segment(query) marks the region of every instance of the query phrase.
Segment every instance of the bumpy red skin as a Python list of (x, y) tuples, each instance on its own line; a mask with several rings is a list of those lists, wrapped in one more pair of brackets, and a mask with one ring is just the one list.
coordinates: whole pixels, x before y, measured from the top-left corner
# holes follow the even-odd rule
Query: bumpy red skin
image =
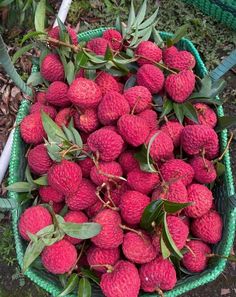
[[(66, 28), (72, 42), (72, 44), (77, 45), (78, 45), (78, 40), (76, 32), (72, 28), (68, 26), (67, 28)], [(59, 28), (58, 26), (57, 26), (53, 28), (48, 32), (48, 36), (55, 39), (59, 40), (60, 39)]]
[(138, 116), (139, 116), (144, 119), (147, 123), (149, 127), (149, 129), (150, 131), (155, 130), (159, 129), (158, 128), (157, 114), (154, 110), (148, 109), (146, 110), (145, 110), (138, 114)]
[[(94, 131), (98, 128), (100, 124), (99, 122), (97, 113), (95, 109), (86, 109), (81, 115), (77, 114), (73, 117), (75, 118), (75, 125), (77, 129), (86, 133), (90, 133)], [(76, 115), (78, 115), (78, 119), (76, 121), (77, 116)]]
[(121, 219), (119, 213), (115, 211), (109, 209), (105, 209), (100, 212), (94, 217), (93, 222), (100, 224), (102, 227), (102, 229), (100, 233), (91, 239), (92, 242), (97, 246), (105, 249), (116, 248), (123, 243), (123, 231), (120, 226), (121, 222)]
[(125, 152), (121, 153), (120, 157), (119, 155), (119, 160), (118, 160), (120, 165), (121, 165), (124, 175), (126, 175), (131, 171), (135, 169), (139, 169), (139, 164), (138, 160), (134, 158), (135, 151), (126, 150)]
[(50, 52), (43, 60), (41, 66), (41, 74), (43, 77), (45, 79), (51, 82), (58, 81), (63, 81), (64, 79), (65, 74), (64, 73), (64, 69), (63, 65), (60, 60), (58, 55), (51, 53)]
[(185, 214), (190, 217), (195, 218), (201, 217), (202, 216), (208, 212), (211, 208), (213, 203), (213, 198), (212, 193), (206, 186), (194, 183), (187, 187), (188, 195), (188, 202), (192, 202), (193, 204), (184, 209)]
[(138, 168), (131, 171), (127, 174), (127, 181), (130, 188), (141, 193), (148, 195), (153, 189), (160, 181), (159, 177), (157, 173), (153, 173), (142, 171), (142, 170)]
[(32, 105), (31, 104), (30, 110), (30, 114), (37, 112), (39, 112), (43, 111), (47, 114), (53, 119), (55, 119), (57, 111), (56, 110), (54, 107), (45, 105), (39, 102), (37, 102)]
[(142, 216), (143, 211), (150, 202), (150, 198), (147, 196), (139, 192), (135, 191), (127, 191), (126, 193), (121, 196), (120, 206), (119, 204), (122, 218), (127, 224), (134, 225), (139, 224)]
[(118, 51), (121, 50), (122, 46), (122, 36), (119, 31), (113, 29), (109, 29), (105, 31), (102, 36), (103, 38), (109, 41), (111, 47), (114, 51)]
[(150, 41), (142, 41), (138, 46), (136, 50), (135, 51), (135, 55), (138, 56), (142, 56), (146, 58), (139, 58), (137, 61), (138, 65), (141, 66), (145, 64), (154, 64), (155, 62), (159, 62), (162, 58), (162, 52), (160, 48), (154, 43)]
[(109, 41), (104, 38), (101, 37), (95, 38), (87, 42), (87, 48), (93, 52), (97, 55), (99, 55), (104, 56), (106, 52), (107, 46), (111, 46), (110, 45)]
[(88, 157), (83, 160), (78, 161), (78, 163), (80, 167), (82, 172), (82, 176), (85, 178), (88, 178), (90, 176), (90, 172), (92, 168), (94, 165), (94, 163), (92, 159)]
[(75, 105), (76, 105), (81, 108), (96, 108), (101, 100), (102, 98), (102, 94), (100, 89), (97, 84), (93, 81), (85, 78), (80, 77), (80, 78), (75, 79), (70, 86), (67, 95), (68, 99)]
[(161, 166), (161, 173), (165, 181), (174, 181), (181, 180), (184, 184), (185, 186), (191, 183), (193, 179), (194, 175), (194, 171), (192, 167), (187, 163), (184, 161), (180, 159), (174, 159), (166, 162), (166, 163)]
[(46, 93), (44, 92), (40, 92), (42, 91), (36, 93), (36, 97), (35, 101), (40, 103), (45, 104), (46, 102), (46, 98), (45, 97)]
[[(217, 116), (213, 109), (208, 106), (207, 104), (201, 103), (195, 103), (194, 106), (197, 112), (198, 116), (198, 123), (201, 124), (206, 125), (212, 128), (213, 128), (216, 126), (217, 122)], [(187, 118), (185, 122), (189, 125), (193, 125), (197, 124), (197, 123)]]
[(180, 145), (180, 141), (181, 133), (184, 127), (179, 122), (175, 121), (169, 121), (159, 128), (162, 130), (160, 131), (162, 131), (168, 135), (169, 135), (172, 140), (175, 147), (179, 147)]
[(150, 92), (146, 87), (140, 86), (134, 86), (124, 91), (124, 96), (125, 98), (128, 102), (133, 113), (139, 113), (147, 109), (150, 109), (151, 107), (152, 100), (152, 96)]
[(27, 233), (28, 232), (32, 234), (35, 234), (42, 229), (52, 224), (52, 219), (50, 214), (48, 210), (42, 206), (38, 205), (39, 206), (34, 206), (27, 208), (21, 216), (19, 220), (19, 230), (20, 234), (25, 240), (30, 241), (30, 239)]
[(201, 272), (206, 269), (206, 268), (208, 261), (207, 254), (211, 254), (211, 250), (210, 247), (203, 242), (201, 241), (196, 240), (192, 240), (187, 243), (187, 246), (192, 250), (190, 251), (189, 251), (183, 255), (182, 263), (185, 267), (185, 268), (191, 272), (197, 273)]
[(183, 149), (187, 154), (192, 155), (199, 155), (204, 149), (205, 151), (205, 157), (210, 160), (214, 159), (218, 155), (219, 149), (219, 141), (217, 133), (211, 128), (207, 126), (203, 125), (189, 125), (184, 127), (181, 134), (181, 142)]
[(53, 162), (50, 158), (47, 152), (47, 150), (44, 144), (40, 144), (31, 149), (28, 155), (28, 164), (30, 168), (32, 171), (33, 172), (39, 175), (41, 175), (46, 174), (50, 167), (52, 166)]
[(116, 123), (116, 122), (122, 115), (127, 114), (130, 112), (130, 108), (129, 104), (122, 94), (119, 93), (115, 91), (111, 91), (104, 96), (98, 107), (98, 117), (100, 122), (104, 125), (112, 125)]
[(95, 81), (99, 87), (101, 91), (103, 96), (107, 93), (114, 91), (119, 92), (119, 87), (118, 83), (112, 75), (108, 73), (104, 72), (101, 71), (96, 78)]
[(123, 252), (126, 258), (130, 261), (137, 264), (142, 264), (147, 263), (155, 259), (157, 255), (156, 249), (155, 248), (152, 244), (151, 240), (149, 236), (143, 232), (142, 231), (142, 236), (137, 234), (133, 232), (129, 232), (124, 235), (124, 237), (122, 247)]
[(104, 196), (104, 201), (106, 202), (110, 201), (110, 205), (112, 205), (119, 206), (121, 198), (121, 197), (126, 191), (130, 190), (130, 188), (127, 183), (126, 181), (122, 181), (115, 189), (110, 190), (110, 194), (109, 196), (107, 191)]
[(216, 211), (212, 210), (207, 213), (201, 217), (196, 219), (192, 222), (191, 229), (193, 235), (199, 238), (205, 242), (207, 243), (214, 244), (218, 243), (221, 239), (222, 235), (223, 224), (221, 216)]
[(90, 175), (91, 180), (97, 185), (102, 185), (103, 183), (107, 183), (109, 180), (109, 176), (105, 175), (107, 174), (113, 176), (113, 179), (117, 181), (119, 181), (118, 177), (122, 176), (123, 173), (120, 164), (114, 161), (108, 162), (102, 162), (102, 160), (99, 164), (98, 169), (95, 165), (91, 170)]
[(59, 81), (54, 81), (56, 82), (51, 83), (46, 93), (46, 98), (47, 102), (53, 105), (61, 107), (64, 107), (70, 104), (70, 100), (68, 99), (67, 94), (69, 88), (68, 85), (63, 82)]
[(80, 168), (79, 165), (73, 162), (65, 160), (64, 160), (59, 163), (55, 164), (49, 169), (48, 174), (48, 184), (58, 191), (65, 195), (69, 195), (76, 192), (78, 189), (82, 180), (82, 173)]
[(200, 156), (196, 156), (191, 160), (190, 161), (190, 165), (193, 167), (194, 171), (194, 178), (197, 182), (205, 184), (211, 183), (216, 179), (217, 175), (215, 168), (212, 162), (206, 159), (204, 161), (203, 158)]
[(174, 46), (170, 47), (163, 51), (163, 59), (164, 63), (170, 68), (173, 68), (181, 71), (182, 70), (194, 69), (196, 62), (194, 57), (190, 52), (186, 51), (178, 51), (178, 49)]
[(25, 116), (20, 125), (20, 128), (21, 136), (26, 143), (31, 144), (35, 144), (33, 145), (39, 144), (43, 142), (44, 137), (46, 137), (46, 134), (43, 128), (41, 117), (41, 113), (37, 112), (26, 116)]
[(184, 185), (182, 181), (177, 181), (175, 182), (168, 184), (170, 185), (161, 186), (161, 185), (154, 190), (152, 194), (152, 200), (156, 200), (163, 199), (178, 203), (184, 203), (188, 202), (188, 198), (186, 186)]
[(126, 296), (133, 297), (138, 297), (139, 292), (140, 288), (140, 280), (139, 276), (138, 271), (134, 264), (130, 263), (131, 262), (121, 260), (117, 262), (112, 272), (108, 272), (102, 275), (100, 284), (103, 294), (107, 297), (122, 297)]
[(145, 64), (138, 69), (137, 74), (137, 81), (138, 85), (146, 87), (152, 94), (156, 94), (157, 93), (163, 88), (164, 82), (164, 75), (162, 71), (157, 67), (153, 65), (147, 64)]
[(128, 114), (126, 115), (121, 116), (117, 123), (119, 132), (125, 141), (135, 147), (139, 146), (144, 143), (149, 134), (149, 128), (147, 122), (143, 119), (142, 118), (135, 115)]
[(107, 162), (115, 160), (120, 154), (121, 153), (123, 148), (124, 142), (121, 136), (115, 132), (104, 128), (102, 128), (92, 133), (88, 138), (87, 143), (89, 147), (89, 148), (93, 153), (98, 152), (99, 154), (99, 158), (104, 161), (108, 161)]
[(41, 258), (43, 266), (51, 273), (54, 274), (63, 274), (69, 272), (73, 267), (76, 263), (77, 259), (77, 252), (75, 247), (68, 241), (63, 239), (55, 243), (50, 246), (47, 246), (43, 251)]
[(89, 266), (92, 266), (92, 270), (93, 269), (100, 272), (106, 272), (106, 268), (101, 266), (102, 267), (97, 266), (96, 268), (96, 265), (110, 265), (114, 266), (119, 259), (120, 257), (120, 252), (118, 248), (108, 249), (101, 248), (94, 246), (92, 246), (88, 249), (87, 254), (87, 259)]
[[(75, 223), (80, 224), (88, 222), (88, 218), (87, 217), (83, 212), (79, 211), (69, 211), (65, 216), (64, 218), (65, 222)], [(75, 238), (74, 238), (70, 236), (66, 235), (64, 239), (68, 240), (68, 241), (74, 245), (80, 244), (79, 243), (83, 240)]]
[(65, 200), (63, 194), (54, 189), (50, 186), (40, 186), (39, 189), (39, 195), (43, 202), (47, 202), (48, 203), (52, 201), (52, 202), (59, 203)]
[(147, 139), (146, 140), (146, 145), (148, 145), (153, 136), (154, 137), (155, 137), (152, 143), (150, 151), (150, 154), (154, 161), (161, 161), (170, 159), (173, 155), (174, 147), (172, 139), (166, 134), (160, 130), (153, 130), (149, 135)]
[(88, 179), (83, 178), (77, 191), (73, 194), (66, 197), (66, 203), (71, 210), (76, 210), (76, 211), (85, 209), (91, 206), (96, 203), (97, 199), (98, 199), (96, 195), (96, 188), (94, 184)]
[(171, 74), (166, 78), (165, 83), (165, 89), (168, 94), (172, 100), (178, 103), (183, 103), (192, 93), (194, 89), (195, 85), (195, 76), (191, 70), (184, 70), (176, 74)]
[(139, 271), (140, 278), (141, 282), (141, 288), (146, 292), (153, 292), (157, 290), (158, 289), (165, 290), (163, 291), (171, 290), (175, 285), (177, 281), (176, 272), (174, 267), (172, 263), (167, 259), (163, 259), (162, 256), (160, 256), (148, 263), (142, 265)]
[(55, 123), (59, 126), (62, 127), (63, 125), (68, 126), (70, 121), (73, 116), (75, 112), (76, 111), (72, 108), (68, 107), (69, 108), (64, 108), (60, 110), (57, 114), (55, 119)]

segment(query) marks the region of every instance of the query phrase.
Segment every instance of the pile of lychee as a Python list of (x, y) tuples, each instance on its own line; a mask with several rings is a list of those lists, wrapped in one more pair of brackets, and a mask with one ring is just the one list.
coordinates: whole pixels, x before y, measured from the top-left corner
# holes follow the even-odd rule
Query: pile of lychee
[[(217, 122), (216, 112), (203, 102), (194, 104), (198, 117), (198, 124), (187, 118), (181, 124), (174, 113), (160, 117), (153, 100), (153, 95), (158, 94), (180, 105), (187, 100), (195, 89), (195, 58), (191, 53), (173, 46), (161, 50), (153, 41), (142, 41), (135, 50), (137, 61), (136, 85), (124, 90), (124, 86), (130, 75), (116, 77), (107, 72), (98, 70), (95, 80), (86, 78), (86, 72), (80, 69), (70, 86), (65, 81), (65, 72), (59, 56), (55, 53), (48, 54), (42, 61), (41, 76), (50, 83), (46, 90), (37, 92), (35, 102), (30, 108), (30, 113), (21, 121), (20, 128), (22, 139), (31, 146), (27, 157), (30, 170), (35, 177), (47, 175), (48, 185), (38, 187), (39, 204), (51, 203), (56, 214), (67, 207), (67, 212), (64, 217), (65, 221), (74, 223), (95, 222), (101, 225), (102, 229), (100, 233), (86, 242), (83, 254), (83, 265), (88, 266), (99, 276), (101, 289), (106, 297), (137, 297), (141, 289), (145, 292), (158, 292), (170, 290), (176, 285), (177, 277), (174, 265), (169, 258), (164, 259), (161, 252), (161, 228), (154, 224), (152, 232), (141, 230), (140, 223), (145, 208), (153, 201), (160, 199), (178, 203), (192, 203), (181, 211), (167, 216), (168, 229), (177, 248), (183, 251), (182, 266), (190, 272), (198, 273), (206, 269), (212, 246), (220, 241), (222, 236), (222, 219), (215, 208), (213, 195), (208, 186), (216, 180), (217, 176), (214, 161), (219, 155), (219, 140), (214, 128)], [(59, 127), (68, 126), (71, 120), (83, 139), (84, 159), (63, 159), (57, 163), (50, 158), (44, 140), (48, 138), (43, 127), (41, 110), (49, 115)], [(41, 255), (42, 264), (49, 273), (61, 275), (80, 268), (77, 259), (83, 241), (67, 235), (61, 240), (45, 248)], [(28, 233), (34, 234), (52, 223), (52, 215), (42, 204), (26, 208), (19, 221), (19, 232), (26, 241), (30, 240)], [(101, 37), (90, 40), (85, 47), (95, 54), (103, 57), (108, 45), (113, 52), (123, 51), (122, 35), (117, 31), (109, 28)], [(148, 147), (151, 139), (150, 156), (154, 170), (151, 172), (140, 166), (137, 156), (141, 147)], [(170, 69), (174, 69), (175, 73), (165, 72), (154, 63), (160, 63)], [(69, 33), (74, 44), (78, 44), (75, 34), (70, 28)], [(48, 34), (58, 40), (58, 27)]]

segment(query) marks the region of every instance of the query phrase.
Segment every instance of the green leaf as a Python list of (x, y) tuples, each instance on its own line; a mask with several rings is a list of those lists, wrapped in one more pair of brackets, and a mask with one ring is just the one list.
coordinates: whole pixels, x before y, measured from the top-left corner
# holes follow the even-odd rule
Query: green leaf
[(116, 19), (115, 26), (116, 30), (120, 32), (121, 32), (121, 22), (119, 14)]
[(46, 33), (44, 32), (32, 31), (30, 32), (29, 32), (23, 36), (22, 41), (21, 39), (20, 45), (21, 45), (27, 40), (34, 37), (41, 35), (46, 35)]
[(34, 180), (33, 182), (38, 185), (43, 186), (47, 186), (48, 184), (47, 175), (43, 175), (45, 176), (42, 176)]
[(236, 124), (236, 116), (221, 116), (223, 117), (219, 117), (218, 120), (217, 125), (215, 129), (217, 133), (229, 128)]
[(17, 182), (12, 184), (5, 188), (9, 191), (11, 191), (21, 193), (26, 192), (30, 192), (36, 189), (38, 187), (35, 185), (31, 185), (30, 183), (26, 182)]
[(175, 213), (185, 208), (186, 207), (191, 205), (193, 203), (178, 203), (166, 200), (163, 200), (164, 210), (168, 213)]
[(67, 282), (67, 275), (65, 274), (61, 274), (63, 275), (59, 275), (59, 279), (61, 284), (63, 288), (66, 286)]
[(59, 143), (63, 142), (61, 141), (66, 139), (66, 137), (61, 128), (48, 116), (45, 112), (41, 111), (41, 116), (44, 129), (47, 135), (51, 139), (55, 142), (61, 144)]
[(0, 198), (0, 209), (1, 211), (4, 210), (8, 211), (11, 210), (18, 208), (18, 202), (16, 200), (12, 199), (8, 199)]
[(150, 170), (150, 172), (157, 172), (153, 165), (153, 164), (150, 163), (150, 150), (153, 143), (156, 138), (160, 133), (160, 131), (157, 131), (151, 138), (148, 144), (147, 153), (147, 163)]
[(227, 82), (223, 79), (219, 79), (219, 80), (213, 82), (211, 89), (211, 93), (210, 98), (214, 98), (220, 94), (225, 88), (227, 86)]
[(79, 282), (78, 297), (91, 297), (92, 295), (92, 290), (91, 285), (88, 279), (83, 277), (82, 277)]
[(216, 168), (217, 176), (218, 178), (224, 174), (225, 172), (225, 165), (222, 163), (218, 161), (216, 164)]
[(37, 5), (37, 7), (35, 13), (35, 27), (36, 31), (44, 32), (45, 30), (45, 26), (46, 8), (46, 0), (40, 0), (40, 1)]
[(51, 234), (53, 234), (54, 230), (55, 230), (55, 226), (52, 224), (50, 225), (49, 225), (45, 227), (36, 233), (37, 236), (40, 237)]
[(12, 63), (15, 64), (15, 63), (20, 57), (31, 49), (33, 48), (33, 44), (28, 44), (30, 45), (27, 45), (21, 48), (17, 51), (15, 53), (12, 58)]
[(78, 131), (73, 127), (71, 127), (70, 130), (73, 134), (75, 140), (75, 144), (82, 148), (83, 148), (83, 142), (81, 137)]
[(96, 70), (88, 69), (86, 69), (85, 72), (85, 77), (91, 80), (95, 80), (95, 79), (97, 75)]
[(143, 37), (139, 39), (137, 43), (133, 46), (134, 48), (138, 46), (142, 41), (146, 41), (149, 40), (152, 33), (152, 27), (149, 27), (145, 34), (144, 36), (143, 34)]
[(205, 103), (209, 105), (210, 104), (211, 104), (215, 105), (220, 106), (224, 104), (224, 100), (223, 99), (215, 98), (203, 98), (205, 97), (201, 98), (200, 97), (198, 98), (190, 99), (189, 101), (192, 103)]
[(171, 112), (173, 108), (173, 102), (171, 100), (167, 99), (164, 101), (162, 113), (160, 117), (161, 117), (161, 118), (165, 116)]
[(164, 42), (159, 33), (155, 28), (154, 26), (153, 28), (153, 32), (152, 30), (153, 38), (154, 42), (161, 48), (163, 47), (164, 43)]
[(184, 36), (186, 36), (189, 26), (189, 24), (186, 24), (182, 26), (178, 28), (178, 29), (172, 38), (167, 40), (167, 46), (169, 47), (175, 44), (181, 40)]
[(194, 106), (189, 102), (185, 102), (184, 104), (183, 102), (183, 108), (184, 116), (190, 119), (196, 123), (198, 123), (198, 115), (196, 110)]
[(27, 84), (30, 85), (35, 86), (43, 84), (43, 79), (40, 72), (32, 72), (29, 77), (27, 81)]
[(163, 108), (163, 97), (159, 94), (153, 94), (152, 97), (153, 102), (155, 106), (153, 108), (158, 112), (162, 112)]
[(60, 162), (62, 159), (61, 154), (60, 156), (61, 149), (58, 145), (51, 140), (49, 136), (48, 139), (49, 137), (48, 141), (49, 140), (48, 142), (45, 138), (44, 140), (46, 145), (47, 151), (50, 157), (53, 161)]
[(29, 167), (28, 163), (25, 170), (25, 175), (27, 182), (33, 186), (35, 185), (35, 184), (32, 177)]
[(146, 14), (147, 4), (147, 0), (144, 0), (143, 3), (140, 8), (137, 14), (136, 19), (134, 25), (134, 26), (138, 26), (137, 27), (142, 23), (144, 19)]
[(100, 58), (95, 55), (92, 55), (94, 54), (87, 52), (89, 51), (84, 50), (83, 51), (87, 57), (88, 57), (90, 61), (96, 64), (104, 64), (102, 63), (107, 62), (102, 58)]
[(64, 134), (65, 132), (66, 138), (69, 142), (75, 143), (74, 135), (73, 134), (71, 130), (64, 125), (62, 127)]
[(25, 252), (23, 262), (23, 273), (25, 272), (34, 261), (41, 253), (45, 247), (45, 245), (41, 238), (36, 242), (30, 242)]
[(161, 248), (161, 252), (164, 259), (165, 259), (169, 258), (171, 254), (168, 248), (167, 248), (162, 236), (161, 237), (160, 244)]
[(135, 75), (131, 75), (127, 81), (126, 82), (124, 86), (124, 90), (126, 90), (130, 88), (135, 86), (136, 84), (136, 76)]
[(177, 118), (181, 124), (183, 123), (184, 115), (184, 111), (183, 106), (182, 104), (174, 103), (173, 104), (173, 108)]
[(156, 201), (152, 201), (145, 209), (142, 215), (141, 222), (140, 224), (141, 228), (148, 230), (152, 229), (152, 223), (156, 221), (159, 216), (163, 214), (163, 201), (161, 200), (154, 200)]
[(141, 24), (139, 26), (139, 30), (140, 30), (152, 25), (154, 21), (155, 21), (158, 14), (159, 9), (159, 5), (158, 7), (152, 15), (146, 20)]
[(79, 68), (86, 65), (88, 61), (88, 57), (83, 51), (79, 51), (81, 52), (77, 53), (76, 58), (76, 67), (80, 67)]
[(66, 296), (75, 290), (79, 283), (79, 279), (78, 274), (74, 273), (69, 277), (69, 278), (67, 283), (64, 289), (57, 297), (61, 297)]
[(99, 285), (100, 281), (98, 276), (94, 273), (96, 272), (94, 272), (89, 269), (88, 269), (81, 267), (80, 270), (82, 275), (87, 278), (91, 279), (92, 281), (98, 285)]
[(56, 17), (59, 29), (59, 36), (61, 41), (67, 41), (65, 40), (66, 38), (67, 30), (65, 25), (58, 16)]
[(5, 7), (11, 4), (14, 0), (4, 0), (0, 2), (0, 8), (3, 7)]
[(135, 21), (135, 12), (133, 0), (131, 0), (131, 2), (129, 14), (127, 26), (127, 31), (131, 31), (130, 30), (133, 25)]
[(75, 75), (75, 67), (73, 62), (72, 61), (69, 61), (68, 65), (67, 63), (67, 70), (66, 75), (67, 81), (70, 85), (74, 79)]
[(113, 53), (109, 45), (107, 45), (106, 52), (105, 51), (104, 59), (108, 61), (113, 59)]
[(42, 62), (46, 56), (49, 52), (48, 48), (44, 48), (41, 52), (39, 60), (39, 64), (41, 68), (41, 66)]
[(60, 228), (68, 235), (75, 238), (82, 239), (87, 239), (95, 236), (100, 233), (101, 229), (101, 225), (96, 223), (84, 223), (80, 224), (74, 223), (65, 222), (65, 223), (60, 224)]

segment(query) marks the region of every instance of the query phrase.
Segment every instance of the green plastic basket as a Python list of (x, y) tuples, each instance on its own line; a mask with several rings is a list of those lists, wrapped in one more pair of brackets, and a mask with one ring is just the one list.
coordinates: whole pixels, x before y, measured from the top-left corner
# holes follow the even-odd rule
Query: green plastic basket
[(194, 5), (200, 9), (204, 13), (213, 17), (218, 21), (224, 24), (230, 28), (234, 30), (236, 30), (236, 1), (234, 0), (183, 0), (183, 1)]
[[(174, 297), (182, 294), (216, 279), (218, 275), (222, 273), (226, 264), (226, 260), (218, 258), (211, 262), (207, 270), (202, 273), (180, 280), (172, 291), (164, 293), (166, 297)], [(11, 156), (9, 184), (22, 180), (24, 176), (24, 171), (26, 162), (25, 158), (26, 146), (21, 138), (19, 128), (16, 128), (15, 132)], [(220, 243), (213, 250), (219, 254), (228, 256), (234, 241), (236, 209), (232, 208), (222, 214), (224, 223), (223, 237)], [(38, 270), (35, 268), (30, 268), (26, 273), (27, 277), (30, 279), (53, 296), (57, 296), (61, 292), (62, 288), (57, 278), (49, 274), (42, 270)], [(227, 152), (224, 158), (224, 163), (226, 167), (223, 183), (215, 187), (215, 197), (221, 206), (227, 205), (227, 198), (235, 194), (229, 154)], [(26, 245), (24, 241), (20, 236), (18, 230), (18, 220), (22, 210), (21, 206), (19, 209), (12, 211), (13, 228), (14, 233), (17, 257), (20, 267), (22, 267), (24, 251), (25, 251)], [(203, 77), (207, 71), (202, 60), (201, 59), (198, 52), (192, 43), (186, 39), (182, 39), (178, 45), (179, 48), (189, 50), (195, 57), (197, 62), (196, 71), (199, 76)], [(79, 40), (87, 41), (95, 37), (101, 36), (102, 32), (107, 28), (100, 28), (95, 30), (90, 31), (79, 34)], [(18, 113), (17, 122), (18, 124), (28, 113), (29, 105), (29, 101), (23, 100)], [(226, 130), (221, 133), (221, 148), (224, 149), (227, 143), (227, 132)], [(103, 296), (102, 292), (94, 288), (93, 295), (95, 297)], [(9, 198), (18, 199), (18, 194), (14, 192), (9, 192)], [(166, 33), (160, 33), (164, 39), (173, 35)], [(223, 108), (219, 106), (218, 111), (219, 116), (223, 116)], [(155, 294), (147, 294), (141, 293), (140, 296), (158, 296)], [(77, 297), (70, 293), (69, 297)]]

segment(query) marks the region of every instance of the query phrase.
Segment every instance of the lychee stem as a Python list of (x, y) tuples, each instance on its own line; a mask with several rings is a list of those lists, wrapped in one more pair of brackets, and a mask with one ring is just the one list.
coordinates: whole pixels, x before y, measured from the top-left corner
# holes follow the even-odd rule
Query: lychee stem
[(141, 99), (142, 99), (141, 96), (139, 96), (136, 101), (131, 112), (131, 115), (133, 115), (138, 104)]
[(231, 262), (236, 262), (236, 258), (234, 259), (228, 257), (232, 256), (235, 257), (234, 255), (224, 256), (225, 255), (211, 254), (207, 254), (206, 257), (209, 258), (215, 257), (225, 259)]
[(70, 48), (76, 53), (78, 53), (81, 49), (80, 45), (78, 44), (79, 45), (75, 45), (64, 42), (57, 39), (51, 38), (52, 37), (47, 37), (46, 40), (47, 41), (56, 45), (62, 45), (66, 47)]
[(204, 165), (205, 168), (208, 169), (208, 165), (206, 164), (205, 155), (205, 148), (203, 148), (202, 151), (201, 155), (202, 153), (202, 157)]
[(111, 196), (110, 187), (110, 186), (108, 183), (106, 187), (108, 199), (110, 200), (114, 207), (116, 207), (116, 206)]
[(110, 206), (110, 201), (106, 202), (101, 198), (100, 193), (100, 192), (104, 186), (105, 185), (107, 184), (103, 184), (103, 185), (97, 188), (96, 195), (101, 202), (102, 202), (103, 206), (115, 211), (119, 211), (119, 208)]
[(223, 152), (219, 158), (215, 160), (214, 159), (214, 163), (215, 163), (222, 160), (224, 156), (227, 152), (229, 149), (229, 147), (232, 141), (234, 135), (232, 131), (230, 134), (230, 137), (226, 146)]
[(86, 242), (86, 240), (84, 240), (84, 241), (81, 248), (80, 252), (78, 256), (75, 264), (67, 274), (70, 275), (73, 271), (74, 270), (76, 269), (78, 262), (80, 259), (84, 251), (85, 246)]
[(119, 224), (121, 225), (119, 225), (121, 229), (130, 231), (135, 233), (142, 237), (144, 240), (143, 235), (141, 231), (138, 231), (129, 227), (128, 227), (125, 225)]
[(156, 288), (156, 290), (155, 291), (160, 295), (158, 296), (164, 297), (164, 293), (163, 292), (160, 288)]
[(107, 269), (107, 273), (111, 273), (114, 269), (114, 267), (112, 265), (108, 264), (95, 264), (97, 265), (93, 265), (89, 266), (92, 268), (97, 267), (103, 267)]

